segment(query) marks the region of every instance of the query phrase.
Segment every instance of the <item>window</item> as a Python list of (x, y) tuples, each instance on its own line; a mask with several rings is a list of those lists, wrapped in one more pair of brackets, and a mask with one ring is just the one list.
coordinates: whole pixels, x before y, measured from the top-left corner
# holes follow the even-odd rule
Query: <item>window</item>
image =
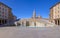
[(52, 20), (51, 23), (53, 22)]
[(5, 12), (7, 12), (7, 9), (5, 9)]
[(58, 12), (59, 14), (59, 9)]
[(1, 18), (1, 13), (0, 16)]
[(4, 17), (4, 15), (1, 16)]
[(1, 14), (1, 10), (0, 12)]
[(1, 13), (4, 15), (4, 12)]
[(7, 16), (4, 17), (7, 18)]
[(58, 16), (59, 18), (59, 15)]
[(59, 10), (59, 5), (58, 8)]
[(1, 10), (1, 6), (0, 8)]
[(4, 11), (4, 8), (1, 9)]

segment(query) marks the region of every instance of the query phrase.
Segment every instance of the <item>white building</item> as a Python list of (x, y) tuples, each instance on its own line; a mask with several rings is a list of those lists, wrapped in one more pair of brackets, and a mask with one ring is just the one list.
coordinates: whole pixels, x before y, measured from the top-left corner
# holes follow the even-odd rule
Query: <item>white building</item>
[(40, 16), (36, 17), (36, 13), (34, 9), (33, 14), (32, 18), (26, 19), (21, 19), (16, 23), (18, 23), (22, 24), (19, 26), (23, 26), (34, 27), (54, 27), (56, 25), (48, 21), (50, 20), (46, 19), (45, 19)]

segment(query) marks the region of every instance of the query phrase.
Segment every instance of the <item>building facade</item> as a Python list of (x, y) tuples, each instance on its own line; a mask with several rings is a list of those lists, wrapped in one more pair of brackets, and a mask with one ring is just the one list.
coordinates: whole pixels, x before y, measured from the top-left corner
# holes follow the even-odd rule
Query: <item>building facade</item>
[(13, 15), (14, 16), (12, 13), (12, 9), (8, 6), (1, 2), (0, 3), (0, 25), (6, 25), (11, 23), (13, 21), (11, 20), (15, 20), (14, 19)]
[(50, 22), (49, 21), (49, 20), (43, 18), (39, 15), (40, 16), (36, 16), (36, 11), (34, 9), (33, 13), (32, 18), (24, 19), (20, 19), (17, 23), (16, 21), (16, 25), (20, 24), (20, 26), (24, 26), (35, 27), (54, 27), (56, 25)]
[(26, 25), (31, 26), (35, 27), (33, 26), (40, 27), (50, 27), (51, 25), (51, 27), (60, 25), (60, 2), (59, 2), (57, 3), (50, 8), (50, 11), (49, 18), (47, 19), (42, 18), (39, 14), (39, 16), (36, 16), (36, 11), (34, 9), (33, 13), (32, 18), (26, 19), (19, 19), (21, 20), (17, 22), (21, 24), (21, 26), (28, 26)]
[(50, 16), (49, 19), (50, 17), (50, 22), (57, 24), (55, 25), (60, 25), (60, 2), (58, 2), (58, 3), (51, 7), (50, 10)]

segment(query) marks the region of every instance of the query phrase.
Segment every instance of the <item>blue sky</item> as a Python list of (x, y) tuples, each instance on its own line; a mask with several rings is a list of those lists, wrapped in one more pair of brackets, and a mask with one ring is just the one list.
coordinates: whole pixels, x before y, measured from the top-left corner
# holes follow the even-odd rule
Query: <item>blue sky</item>
[(44, 18), (48, 18), (49, 16), (50, 11), (50, 7), (57, 3), (58, 2), (60, 2), (60, 0), (0, 0), (0, 2), (2, 2), (12, 8), (12, 13), (18, 17), (16, 18), (28, 18), (32, 17), (33, 11), (35, 8), (37, 16), (40, 15)]

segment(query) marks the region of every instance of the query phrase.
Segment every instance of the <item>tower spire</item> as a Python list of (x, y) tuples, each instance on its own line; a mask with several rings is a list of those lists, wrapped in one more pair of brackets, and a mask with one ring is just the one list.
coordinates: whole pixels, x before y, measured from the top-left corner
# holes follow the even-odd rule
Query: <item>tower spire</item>
[(36, 10), (34, 8), (33, 13), (33, 18), (36, 18)]

